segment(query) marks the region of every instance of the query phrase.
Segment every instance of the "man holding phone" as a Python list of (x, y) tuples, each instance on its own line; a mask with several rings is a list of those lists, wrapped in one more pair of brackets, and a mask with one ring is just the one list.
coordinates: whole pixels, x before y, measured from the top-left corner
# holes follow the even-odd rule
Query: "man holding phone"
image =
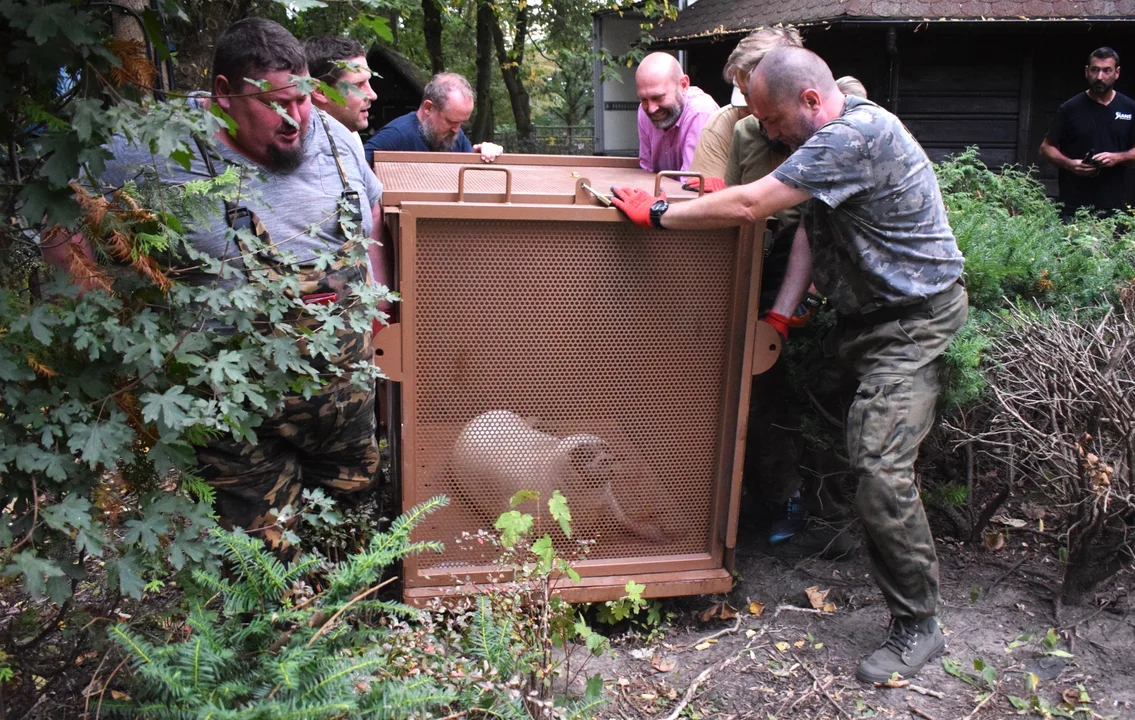
[(1063, 206), (1062, 215), (1065, 219), (1072, 218), (1080, 207), (1089, 207), (1102, 214), (1109, 215), (1125, 207), (1125, 164), (1135, 160), (1135, 101), (1113, 89), (1120, 74), (1119, 57), (1115, 50), (1102, 46), (1091, 53), (1084, 73), (1090, 88), (1061, 105), (1040, 148), (1042, 156), (1058, 167), (1059, 198)]

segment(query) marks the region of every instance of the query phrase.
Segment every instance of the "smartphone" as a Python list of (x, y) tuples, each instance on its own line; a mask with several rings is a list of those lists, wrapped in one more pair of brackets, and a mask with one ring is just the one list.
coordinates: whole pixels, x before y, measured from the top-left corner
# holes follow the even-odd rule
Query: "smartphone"
[(1095, 166), (1099, 166), (1100, 165), (1099, 161), (1094, 159), (1094, 157), (1097, 153), (1093, 150), (1086, 153), (1082, 161), (1083, 163), (1088, 164)]
[(604, 207), (611, 207), (612, 204), (610, 196), (602, 194), (586, 183), (581, 183), (581, 187), (587, 191), (601, 203)]

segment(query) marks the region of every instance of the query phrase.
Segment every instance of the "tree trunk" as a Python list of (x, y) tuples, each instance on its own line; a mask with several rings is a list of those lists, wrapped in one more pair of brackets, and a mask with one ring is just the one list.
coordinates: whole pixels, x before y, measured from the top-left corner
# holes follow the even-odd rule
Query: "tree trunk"
[(427, 50), (430, 58), (432, 73), (437, 74), (445, 71), (445, 67), (443, 50), (442, 23), (440, 10), (435, 0), (421, 0), (423, 15), (423, 30)]
[(477, 4), (476, 19), (476, 94), (475, 105), (476, 113), (471, 130), (471, 139), (474, 144), (487, 140), (492, 140), (494, 127), (492, 101), (493, 41), (493, 28), (497, 24), (491, 3), (487, 0), (479, 0)]
[(518, 146), (519, 151), (526, 151), (531, 141), (532, 132), (530, 98), (521, 78), (521, 69), (523, 65), (525, 42), (527, 34), (528, 12), (527, 4), (522, 2), (516, 16), (515, 31), (511, 53), (505, 46), (503, 33), (499, 19), (493, 13), (492, 24), (493, 38), (503, 78), (508, 92), (516, 127)]

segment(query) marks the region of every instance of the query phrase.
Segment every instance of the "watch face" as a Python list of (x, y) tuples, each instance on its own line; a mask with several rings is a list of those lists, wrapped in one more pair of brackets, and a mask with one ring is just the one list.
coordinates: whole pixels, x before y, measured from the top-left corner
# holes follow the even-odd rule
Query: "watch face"
[(661, 212), (668, 208), (668, 202), (665, 200), (657, 200), (651, 207), (652, 212)]

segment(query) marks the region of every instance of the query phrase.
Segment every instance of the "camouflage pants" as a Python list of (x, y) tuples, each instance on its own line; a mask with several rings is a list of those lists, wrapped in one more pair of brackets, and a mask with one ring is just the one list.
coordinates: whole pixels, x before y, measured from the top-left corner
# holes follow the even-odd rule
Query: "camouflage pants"
[(204, 478), (216, 491), (215, 509), (225, 527), (237, 526), (258, 534), (275, 550), (288, 549), (274, 511), (297, 501), (303, 488), (321, 487), (336, 495), (359, 492), (372, 486), (380, 473), (373, 389), (360, 390), (350, 385), (349, 377), (337, 379), (309, 399), (298, 396), (290, 396), (281, 410), (257, 429), (258, 444), (254, 445), (227, 437), (212, 441), (197, 452)]
[(958, 285), (926, 301), (923, 308), (910, 317), (867, 325), (842, 317), (837, 325), (840, 359), (858, 378), (858, 387), (847, 416), (846, 433), (848, 456), (857, 484), (854, 505), (863, 526), (873, 575), (894, 617), (920, 619), (935, 615), (938, 602), (938, 566), (934, 543), (915, 481), (914, 467), (920, 445), (934, 424), (936, 399), (939, 391), (938, 360), (968, 316), (968, 300), (964, 288)]

